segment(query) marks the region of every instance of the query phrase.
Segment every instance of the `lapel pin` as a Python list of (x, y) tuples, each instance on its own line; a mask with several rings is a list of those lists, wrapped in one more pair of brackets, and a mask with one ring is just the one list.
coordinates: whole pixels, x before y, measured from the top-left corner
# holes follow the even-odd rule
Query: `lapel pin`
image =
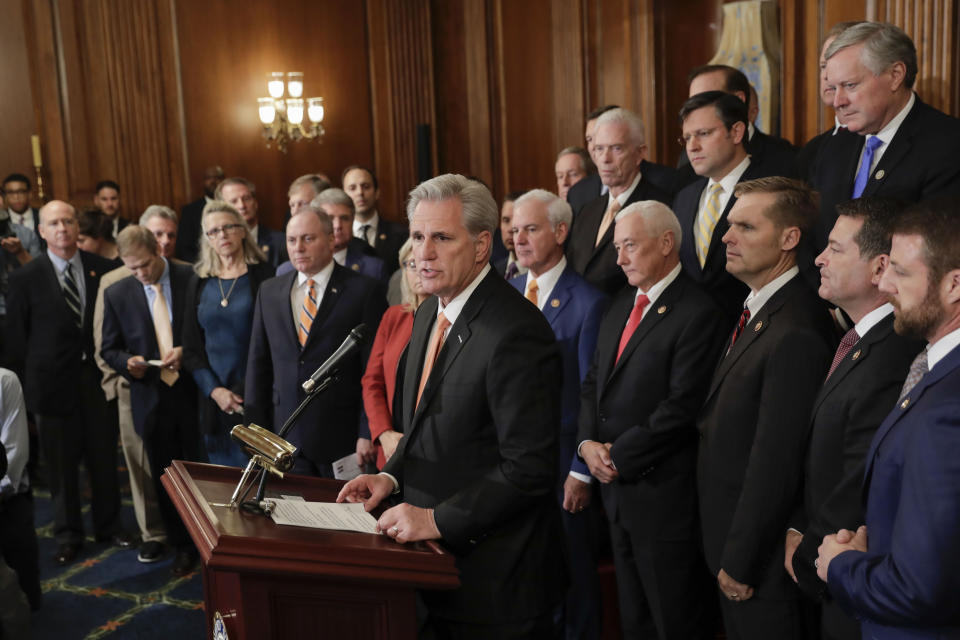
[(560, 306), (560, 302), (559, 300), (555, 298), (556, 299), (552, 299), (550, 303), (553, 308), (556, 308)]
[(657, 313), (661, 315), (665, 313), (667, 311), (667, 307), (664, 305), (662, 306), (661, 306), (657, 309)]
[(350, 267), (355, 271), (358, 271), (359, 269), (359, 264), (355, 263)]
[(852, 358), (852, 360), (857, 360), (860, 356), (862, 351), (863, 350), (859, 349), (857, 351), (853, 353)]
[(755, 324), (754, 328), (754, 332), (759, 332), (763, 326), (763, 321), (759, 321)]
[(885, 175), (885, 170), (881, 169), (876, 172), (875, 177), (876, 180), (882, 180)]
[(901, 409), (905, 409), (909, 406), (910, 402), (910, 398), (909, 397), (905, 399), (904, 399), (900, 406)]
[(338, 293), (338, 289), (337, 288), (333, 288), (332, 287), (331, 292), (335, 294)]
[(379, 236), (379, 239), (384, 240), (388, 237), (386, 235), (385, 233), (381, 233)]
[(262, 251), (266, 253), (269, 252), (270, 247), (268, 246), (270, 245), (263, 245), (260, 247)]
[(90, 276), (92, 277), (96, 277), (96, 272), (93, 270), (92, 269), (89, 273)]

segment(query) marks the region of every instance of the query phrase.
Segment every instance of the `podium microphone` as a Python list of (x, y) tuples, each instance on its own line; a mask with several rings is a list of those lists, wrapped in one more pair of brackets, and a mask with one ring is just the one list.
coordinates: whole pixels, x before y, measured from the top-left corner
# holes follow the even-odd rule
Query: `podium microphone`
[(361, 345), (365, 338), (365, 332), (366, 328), (365, 324), (360, 324), (353, 328), (340, 346), (302, 385), (303, 390), (307, 393), (312, 393), (318, 384), (333, 374), (335, 369), (343, 359), (349, 355)]

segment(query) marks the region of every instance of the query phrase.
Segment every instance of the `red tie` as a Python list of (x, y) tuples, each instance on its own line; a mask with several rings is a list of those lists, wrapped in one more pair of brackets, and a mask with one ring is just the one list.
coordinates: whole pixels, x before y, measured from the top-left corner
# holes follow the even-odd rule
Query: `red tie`
[(840, 343), (837, 350), (826, 379), (830, 377), (841, 362), (851, 350), (853, 346), (860, 338), (855, 329), (856, 328), (852, 328), (845, 334)]
[(727, 352), (728, 354), (744, 328), (746, 324), (749, 320), (751, 315), (748, 308), (744, 307), (737, 326), (733, 332)]
[(620, 339), (616, 361), (618, 361), (627, 344), (635, 331), (641, 320), (644, 308), (649, 304), (649, 299), (645, 294), (641, 294), (636, 298), (635, 305), (632, 310), (623, 331)]

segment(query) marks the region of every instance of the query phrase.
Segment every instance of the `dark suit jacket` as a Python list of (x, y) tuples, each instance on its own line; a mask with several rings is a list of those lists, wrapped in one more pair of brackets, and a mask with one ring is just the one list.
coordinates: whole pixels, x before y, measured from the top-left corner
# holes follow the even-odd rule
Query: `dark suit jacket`
[[(101, 358), (130, 382), (131, 406), (135, 430), (142, 436), (147, 418), (156, 407), (160, 397), (160, 385), (164, 385), (158, 368), (151, 366), (141, 380), (131, 377), (127, 368), (128, 359), (137, 354), (148, 360), (161, 359), (151, 312), (142, 283), (131, 275), (109, 286), (104, 292), (104, 313)], [(188, 289), (196, 278), (191, 266), (169, 262), (170, 276), (173, 347), (181, 346)], [(181, 370), (179, 378), (171, 390), (179, 394), (178, 407), (171, 407), (196, 420), (196, 388), (191, 377), (186, 370)]]
[[(953, 150), (960, 147), (960, 121), (927, 105), (918, 98), (869, 178), (862, 196), (882, 196), (912, 202), (918, 202), (942, 196), (960, 194), (960, 164)], [(821, 213), (814, 238), (816, 254), (823, 250), (837, 217), (835, 205), (851, 199), (859, 160), (865, 137), (842, 129), (822, 145), (812, 185), (821, 193)]]
[(583, 207), (601, 196), (602, 183), (599, 174), (595, 172), (589, 174), (575, 184), (570, 187), (567, 194), (567, 201), (570, 205), (575, 219)]
[(835, 352), (832, 319), (798, 274), (779, 289), (747, 324), (738, 340), (718, 365), (698, 421), (701, 438), (698, 465), (700, 508), (706, 559), (713, 576), (723, 569), (735, 580), (755, 587), (761, 596), (772, 598), (795, 597), (794, 585), (783, 569), (784, 536), (800, 487), (811, 407)]
[(404, 224), (387, 220), (380, 215), (378, 223), (377, 233), (373, 247), (377, 256), (384, 262), (387, 278), (399, 268), (399, 251), (409, 236), (408, 227)]
[(200, 237), (202, 230), (202, 213), (206, 203), (205, 196), (187, 204), (182, 207), (178, 226), (175, 256), (179, 259), (192, 263), (196, 261), (199, 255)]
[[(616, 264), (617, 258), (613, 243), (615, 225), (611, 223), (598, 246), (595, 241), (610, 197), (609, 193), (594, 200), (583, 208), (573, 223), (566, 252), (568, 261), (581, 276), (596, 288), (610, 296), (614, 295), (627, 284), (621, 268)], [(635, 202), (647, 200), (656, 200), (669, 205), (671, 200), (668, 193), (650, 184), (644, 176), (631, 194), (623, 208)]]
[[(577, 423), (580, 411), (580, 388), (592, 361), (601, 319), (607, 307), (608, 298), (580, 277), (568, 263), (554, 287), (542, 311), (554, 332), (560, 349), (563, 366), (561, 402), (560, 449), (560, 469), (561, 483), (570, 470), (590, 476), (589, 470), (583, 460), (576, 456), (576, 444)], [(523, 274), (508, 281), (522, 294), (525, 290), (527, 275)]]
[(265, 253), (268, 263), (275, 268), (288, 259), (285, 234), (282, 232), (266, 228), (263, 224), (259, 224), (257, 231), (257, 243), (261, 250)]
[(11, 273), (7, 298), (10, 335), (7, 348), (20, 371), (24, 371), (24, 390), (28, 411), (45, 416), (69, 416), (78, 410), (79, 390), (76, 384), (84, 358), (94, 367), (94, 346), (92, 332), (92, 319), (100, 277), (115, 267), (114, 262), (80, 250), (85, 288), (83, 329), (77, 327), (68, 308), (53, 264), (46, 253)]
[[(245, 384), (245, 419), (277, 432), (305, 397), (301, 385), (340, 345), (354, 327), (364, 322), (368, 335), (374, 335), (386, 306), (380, 284), (335, 264), (304, 348), (300, 348), (291, 309), (290, 292), (297, 278), (296, 271), (263, 282), (256, 300)], [(354, 450), (358, 435), (367, 428), (362, 406), (360, 381), (369, 351), (368, 345), (341, 363), (339, 381), (313, 400), (287, 435), (289, 441), (301, 449), (299, 454), (316, 464), (328, 464)]]
[[(787, 140), (766, 134), (755, 128), (753, 137), (746, 141), (744, 146), (751, 156), (752, 162), (763, 167), (764, 176), (771, 176), (798, 177), (797, 156), (797, 149)], [(678, 161), (678, 170), (690, 164), (684, 147)]]
[(877, 430), (868, 453), (864, 484), (869, 542), (867, 553), (845, 552), (835, 557), (829, 565), (828, 582), (830, 593), (841, 606), (861, 619), (864, 638), (960, 638), (960, 555), (957, 551), (957, 533), (960, 523), (960, 348), (954, 348), (922, 378), (903, 401), (899, 401)]
[(695, 539), (698, 533), (695, 473), (697, 437), (695, 419), (710, 380), (710, 368), (704, 363), (716, 361), (726, 333), (722, 313), (713, 300), (682, 271), (652, 304), (616, 362), (616, 355), (622, 333), (634, 305), (636, 289), (628, 286), (617, 296), (603, 320), (592, 366), (582, 388), (582, 404), (577, 441), (613, 442), (611, 454), (621, 477), (612, 483), (600, 485), (607, 516), (650, 542)]
[[(817, 575), (814, 563), (824, 536), (844, 528), (855, 531), (865, 520), (860, 495), (867, 454), (874, 433), (895, 403), (912, 361), (923, 346), (922, 342), (900, 336), (893, 331), (894, 315), (890, 313), (866, 333), (854, 346), (823, 385), (813, 405), (810, 442), (807, 454), (803, 506), (792, 526), (805, 535), (793, 559), (793, 565), (802, 589), (809, 595), (821, 597), (827, 586)], [(824, 608), (824, 626), (830, 626), (838, 614), (834, 607)]]
[(562, 596), (565, 586), (560, 515), (554, 494), (557, 457), (557, 425), (560, 420), (560, 359), (551, 328), (541, 313), (498, 275), (490, 271), (473, 292), (447, 335), (417, 407), (416, 397), (425, 354), (438, 309), (437, 298), (429, 298), (417, 311), (405, 366), (405, 382), (401, 391), (405, 436), (384, 469), (399, 480), (404, 501), (418, 507), (432, 508), (444, 544), (454, 552), (462, 587), (452, 591), (425, 592), (423, 596), (431, 614), (445, 619), (471, 622), (502, 623), (549, 613)]
[[(728, 329), (735, 324), (742, 310), (743, 303), (749, 292), (749, 288), (727, 272), (725, 246), (721, 239), (729, 229), (728, 214), (738, 198), (731, 195), (714, 229), (711, 239), (705, 264), (701, 268), (696, 252), (694, 231), (702, 193), (709, 181), (707, 177), (698, 177), (696, 181), (686, 187), (677, 194), (673, 204), (673, 210), (679, 220), (682, 231), (680, 258), (685, 272), (713, 296), (728, 317)], [(752, 160), (738, 183), (770, 175), (764, 166)]]

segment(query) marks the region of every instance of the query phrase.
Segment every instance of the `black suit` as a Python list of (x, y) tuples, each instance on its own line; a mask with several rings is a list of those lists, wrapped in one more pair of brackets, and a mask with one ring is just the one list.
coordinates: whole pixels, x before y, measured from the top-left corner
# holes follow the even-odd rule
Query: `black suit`
[(275, 269), (288, 259), (286, 244), (286, 240), (284, 232), (269, 229), (259, 224), (257, 230), (257, 244), (266, 256), (267, 262)]
[[(291, 308), (290, 293), (298, 277), (297, 271), (263, 281), (256, 299), (245, 383), (245, 419), (277, 432), (305, 397), (301, 385), (340, 345), (354, 327), (364, 323), (368, 337), (375, 334), (386, 305), (381, 283), (335, 264), (305, 345), (300, 349)], [(287, 439), (299, 448), (296, 468), (299, 473), (332, 475), (330, 463), (355, 450), (358, 435), (369, 436), (362, 404), (360, 383), (369, 349), (366, 345), (361, 351), (344, 360), (340, 366), (339, 381), (312, 401), (288, 434)]]
[(797, 274), (778, 290), (751, 319), (716, 369), (705, 404), (697, 421), (701, 436), (698, 464), (698, 479), (704, 548), (710, 571), (715, 577), (722, 568), (734, 580), (751, 586), (757, 591), (751, 600), (733, 605), (721, 598), (728, 638), (791, 638), (796, 631), (796, 588), (783, 569), (784, 535), (800, 486), (811, 406), (831, 362), (835, 347), (832, 321), (820, 302)]
[[(609, 193), (594, 200), (583, 208), (573, 223), (566, 251), (567, 257), (574, 269), (586, 280), (595, 287), (611, 297), (626, 285), (626, 279), (621, 268), (617, 264), (617, 257), (613, 242), (615, 224), (611, 223), (598, 244), (596, 238), (609, 201)], [(668, 193), (652, 185), (644, 175), (622, 208), (626, 207), (635, 202), (647, 200), (657, 200), (670, 206), (670, 197)]]
[[(806, 462), (803, 508), (792, 525), (805, 535), (793, 558), (794, 571), (804, 592), (818, 599), (826, 596), (827, 588), (817, 575), (814, 563), (824, 536), (844, 528), (855, 531), (865, 520), (861, 491), (867, 456), (874, 434), (896, 402), (911, 363), (925, 343), (897, 335), (893, 329), (894, 315), (890, 313), (870, 329), (851, 349), (822, 387), (813, 405), (810, 442)], [(822, 629), (826, 638), (860, 638), (860, 623), (845, 613), (828, 598), (823, 605)]]
[[(870, 176), (862, 195), (894, 198), (913, 203), (943, 196), (960, 194), (960, 163), (954, 150), (960, 147), (960, 121), (933, 108), (916, 98), (916, 102), (904, 120)], [(821, 149), (813, 178), (813, 186), (821, 193), (821, 212), (814, 240), (817, 254), (823, 250), (837, 217), (835, 205), (852, 198), (855, 179), (865, 137), (842, 129), (823, 144)]]
[(409, 236), (409, 231), (407, 226), (403, 224), (386, 220), (380, 215), (373, 248), (376, 254), (386, 265), (387, 277), (399, 268), (399, 251)]
[[(438, 300), (430, 297), (417, 311), (405, 365), (402, 395), (403, 438), (384, 470), (398, 479), (404, 501), (417, 507), (432, 508), (444, 544), (454, 553), (462, 586), (456, 590), (422, 593), (431, 618), (448, 622), (499, 625), (549, 615), (565, 594), (561, 517), (554, 496), (560, 419), (561, 361), (552, 330), (540, 311), (491, 269), (478, 285), (449, 330), (418, 404), (416, 398), (427, 346), (436, 320)], [(503, 637), (493, 626), (489, 637)]]
[[(738, 198), (731, 195), (713, 231), (704, 265), (702, 268), (697, 257), (694, 231), (700, 206), (701, 195), (709, 181), (707, 177), (698, 177), (696, 181), (679, 191), (673, 203), (673, 210), (680, 222), (682, 233), (680, 256), (684, 271), (711, 294), (724, 311), (728, 319), (727, 328), (731, 328), (741, 313), (743, 302), (749, 292), (749, 288), (726, 271), (726, 249), (722, 239), (729, 228), (728, 215)], [(764, 166), (751, 159), (750, 163), (737, 183), (771, 175)]]
[[(197, 423), (197, 391), (193, 380), (186, 370), (181, 370), (177, 380), (171, 387), (161, 380), (159, 368), (150, 367), (142, 379), (132, 378), (127, 367), (128, 359), (138, 354), (147, 360), (163, 359), (158, 346), (153, 316), (143, 284), (132, 275), (108, 287), (104, 292), (104, 313), (101, 358), (129, 381), (134, 427), (143, 440), (150, 464), (153, 482), (169, 543), (178, 548), (190, 546), (190, 539), (161, 481), (164, 470), (176, 459), (197, 461), (204, 457), (199, 448), (200, 439)], [(181, 347), (187, 295), (195, 277), (191, 266), (168, 262), (170, 274), (171, 322), (173, 347)]]
[(569, 188), (566, 198), (571, 207), (575, 219), (584, 206), (590, 203), (601, 196), (602, 183), (598, 173), (594, 172), (589, 174)]
[(634, 304), (636, 289), (628, 286), (616, 298), (602, 321), (593, 363), (582, 388), (581, 409), (577, 441), (612, 442), (611, 456), (620, 476), (610, 484), (601, 484), (604, 507), (609, 519), (616, 569), (624, 637), (695, 638), (703, 622), (701, 587), (703, 573), (696, 500), (696, 450), (698, 439), (694, 421), (710, 381), (710, 369), (703, 364), (717, 360), (726, 332), (723, 315), (717, 304), (682, 271), (650, 306), (617, 361), (616, 356), (621, 336)]
[(82, 458), (90, 478), (94, 533), (99, 538), (109, 538), (121, 529), (119, 491), (116, 472), (117, 424), (109, 419), (106, 400), (99, 383), (100, 374), (93, 357), (92, 318), (100, 277), (115, 267), (113, 262), (80, 250), (85, 294), (82, 329), (77, 327), (65, 299), (53, 262), (46, 253), (11, 273), (8, 306), (10, 338), (8, 347), (19, 370), (24, 371), (24, 389), (27, 409), (36, 415), (42, 451), (49, 467), (49, 480), (54, 506), (55, 535), (59, 543), (80, 543), (83, 538), (78, 470)]
[(202, 197), (182, 207), (178, 226), (175, 256), (179, 259), (191, 263), (196, 262), (198, 257), (202, 230), (202, 212), (207, 203), (206, 198)]

